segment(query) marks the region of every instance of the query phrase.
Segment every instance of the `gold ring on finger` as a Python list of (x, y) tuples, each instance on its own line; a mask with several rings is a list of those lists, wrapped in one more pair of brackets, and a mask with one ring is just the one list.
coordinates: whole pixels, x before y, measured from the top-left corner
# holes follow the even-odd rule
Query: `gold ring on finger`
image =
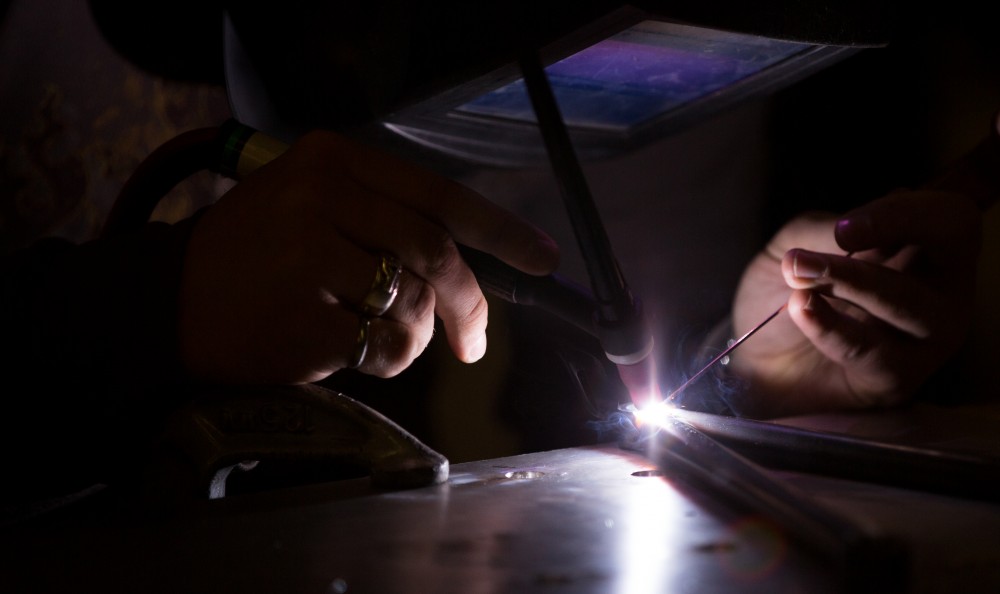
[(392, 305), (398, 293), (402, 267), (401, 262), (393, 256), (386, 254), (382, 254), (371, 286), (362, 303), (362, 311), (367, 315), (376, 317), (385, 313)]
[(351, 359), (348, 364), (348, 368), (355, 369), (361, 366), (366, 357), (368, 349), (371, 319), (364, 315), (360, 317), (359, 329), (355, 341), (355, 347)]

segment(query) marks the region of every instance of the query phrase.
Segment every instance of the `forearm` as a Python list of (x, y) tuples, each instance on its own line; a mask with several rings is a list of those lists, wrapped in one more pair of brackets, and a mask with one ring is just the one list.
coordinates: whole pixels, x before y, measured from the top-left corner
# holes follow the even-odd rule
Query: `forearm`
[(179, 391), (173, 388), (183, 377), (177, 357), (176, 298), (189, 222), (176, 225), (150, 224), (138, 233), (113, 240), (101, 240), (78, 245), (50, 238), (5, 259), (3, 266), (2, 315), (3, 428), (3, 459), (14, 493), (29, 497), (46, 496), (100, 482), (108, 482), (140, 462), (140, 454), (156, 435), (157, 423), (177, 402)]

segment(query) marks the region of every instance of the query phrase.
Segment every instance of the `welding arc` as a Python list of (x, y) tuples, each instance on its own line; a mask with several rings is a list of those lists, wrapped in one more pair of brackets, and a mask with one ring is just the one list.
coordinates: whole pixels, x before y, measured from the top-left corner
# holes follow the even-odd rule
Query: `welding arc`
[(772, 320), (786, 308), (787, 302), (782, 305), (765, 319), (731, 344), (675, 390), (670, 393), (666, 400), (671, 401), (680, 393), (721, 360), (732, 352), (736, 348), (751, 336)]

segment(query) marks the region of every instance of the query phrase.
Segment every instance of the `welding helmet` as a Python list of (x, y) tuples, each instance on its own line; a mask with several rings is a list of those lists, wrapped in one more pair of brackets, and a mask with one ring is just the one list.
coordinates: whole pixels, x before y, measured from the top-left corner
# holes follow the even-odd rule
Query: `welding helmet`
[(682, 129), (751, 96), (768, 93), (865, 48), (886, 45), (893, 17), (885, 2), (773, 0), (762, 2), (677, 0), (671, 2), (487, 1), (475, 3), (441, 0), (431, 2), (285, 3), (279, 7), (252, 3), (226, 8), (224, 30), (225, 76), (233, 114), (240, 121), (289, 141), (311, 128), (328, 128), (383, 144), (390, 142), (417, 151), (431, 151), (482, 164), (512, 166), (538, 162), (545, 156), (516, 61), (525, 50), (539, 53), (580, 156), (584, 160), (614, 156)]

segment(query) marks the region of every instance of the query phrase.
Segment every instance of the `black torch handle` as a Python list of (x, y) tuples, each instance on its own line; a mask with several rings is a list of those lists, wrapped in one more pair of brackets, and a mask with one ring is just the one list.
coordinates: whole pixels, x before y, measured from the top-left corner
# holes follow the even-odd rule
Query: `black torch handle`
[(529, 275), (511, 267), (490, 254), (459, 244), (459, 251), (473, 272), (482, 290), (510, 303), (537, 307), (571, 324), (593, 336), (598, 337), (595, 319), (597, 305), (592, 293), (585, 287), (558, 274), (542, 276)]

